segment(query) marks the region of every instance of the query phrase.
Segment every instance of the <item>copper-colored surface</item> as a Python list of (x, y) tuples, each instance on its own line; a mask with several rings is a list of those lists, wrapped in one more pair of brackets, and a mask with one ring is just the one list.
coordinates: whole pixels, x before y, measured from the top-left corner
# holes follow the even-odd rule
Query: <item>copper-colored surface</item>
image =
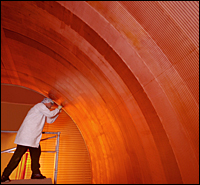
[(199, 183), (199, 74), (198, 70), (199, 64), (199, 1), (174, 2), (152, 1), (148, 2), (138, 1), (119, 2), (115, 1), (23, 1), (1, 1), (1, 83), (17, 85), (29, 88), (42, 94), (48, 96), (53, 93), (58, 104), (65, 102), (64, 109), (76, 123), (86, 143), (91, 159), (93, 183), (182, 183)]

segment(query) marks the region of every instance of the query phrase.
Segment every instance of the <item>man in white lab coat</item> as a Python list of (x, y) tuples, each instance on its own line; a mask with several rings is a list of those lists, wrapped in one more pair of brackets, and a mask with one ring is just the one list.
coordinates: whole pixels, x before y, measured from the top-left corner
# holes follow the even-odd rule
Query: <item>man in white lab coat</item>
[(18, 165), (21, 159), (25, 152), (26, 152), (28, 148), (30, 153), (31, 159), (31, 166), (32, 174), (31, 179), (42, 179), (46, 178), (46, 177), (42, 175), (39, 169), (40, 167), (39, 160), (41, 152), (41, 148), (39, 143), (42, 136), (42, 132), (45, 122), (49, 123), (53, 123), (57, 118), (61, 110), (62, 106), (60, 105), (54, 110), (50, 111), (51, 108), (54, 103), (50, 98), (44, 98), (44, 100), (40, 103), (38, 103), (30, 109), (24, 120), (17, 133), (16, 138), (14, 143), (18, 144), (17, 145), (16, 151), (14, 153), (10, 161), (7, 166), (4, 170), (1, 178), (1, 182), (5, 182), (10, 181), (9, 176), (12, 172)]

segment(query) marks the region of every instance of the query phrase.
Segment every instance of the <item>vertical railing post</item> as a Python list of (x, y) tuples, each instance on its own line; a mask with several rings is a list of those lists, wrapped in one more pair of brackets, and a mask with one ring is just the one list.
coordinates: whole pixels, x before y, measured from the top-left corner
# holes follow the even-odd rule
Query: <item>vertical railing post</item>
[(60, 132), (56, 133), (58, 134), (57, 139), (56, 150), (55, 148), (56, 152), (55, 165), (54, 178), (54, 184), (58, 183), (57, 182), (57, 178), (58, 166), (58, 158), (59, 150), (59, 146)]

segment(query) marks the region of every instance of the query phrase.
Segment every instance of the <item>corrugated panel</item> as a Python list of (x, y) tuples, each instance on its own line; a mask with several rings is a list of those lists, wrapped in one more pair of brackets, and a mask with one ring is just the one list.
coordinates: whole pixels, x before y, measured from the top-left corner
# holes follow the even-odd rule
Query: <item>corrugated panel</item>
[[(61, 131), (60, 137), (59, 154), (58, 165), (57, 184), (91, 184), (91, 167), (89, 154), (83, 138), (76, 125), (66, 113), (62, 112), (56, 121), (52, 124), (45, 124), (43, 131), (50, 132), (56, 132)], [(54, 179), (55, 153), (50, 153), (42, 152), (41, 156), (40, 161), (41, 168), (40, 169), (43, 175), (44, 175), (48, 178)], [(46, 141), (41, 141), (41, 147), (42, 151), (55, 151), (56, 143), (56, 138), (45, 140)], [(25, 178), (28, 179), (31, 175), (31, 165), (30, 156), (29, 156)], [(43, 134), (42, 138), (45, 138), (55, 136), (51, 134)]]
[(199, 75), (199, 9), (199, 2), (186, 1), (186, 2), (178, 1), (161, 2), (147, 1), (143, 2), (135, 1), (124, 1), (120, 2), (131, 14), (149, 34), (151, 38), (155, 41), (163, 52), (168, 58), (171, 63), (183, 79), (197, 102), (199, 102), (199, 79), (195, 77)]
[(178, 24), (181, 29), (184, 30), (187, 35), (192, 41), (196, 46), (199, 46), (199, 39), (197, 39), (199, 36), (199, 23), (198, 25), (199, 19), (199, 2), (197, 1), (157, 1), (174, 20), (175, 20), (176, 24)]

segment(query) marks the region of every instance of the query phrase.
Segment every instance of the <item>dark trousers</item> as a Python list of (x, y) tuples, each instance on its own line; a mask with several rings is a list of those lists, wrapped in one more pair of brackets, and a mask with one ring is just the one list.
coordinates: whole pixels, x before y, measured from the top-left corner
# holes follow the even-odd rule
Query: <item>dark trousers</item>
[(26, 146), (17, 145), (17, 147), (11, 159), (7, 166), (4, 170), (3, 175), (8, 176), (12, 173), (12, 172), (18, 165), (22, 157), (27, 150), (28, 148), (30, 153), (31, 159), (31, 169), (33, 174), (39, 174), (40, 172), (39, 168), (40, 168), (39, 160), (41, 153), (41, 149), (40, 145), (39, 148), (35, 148)]

